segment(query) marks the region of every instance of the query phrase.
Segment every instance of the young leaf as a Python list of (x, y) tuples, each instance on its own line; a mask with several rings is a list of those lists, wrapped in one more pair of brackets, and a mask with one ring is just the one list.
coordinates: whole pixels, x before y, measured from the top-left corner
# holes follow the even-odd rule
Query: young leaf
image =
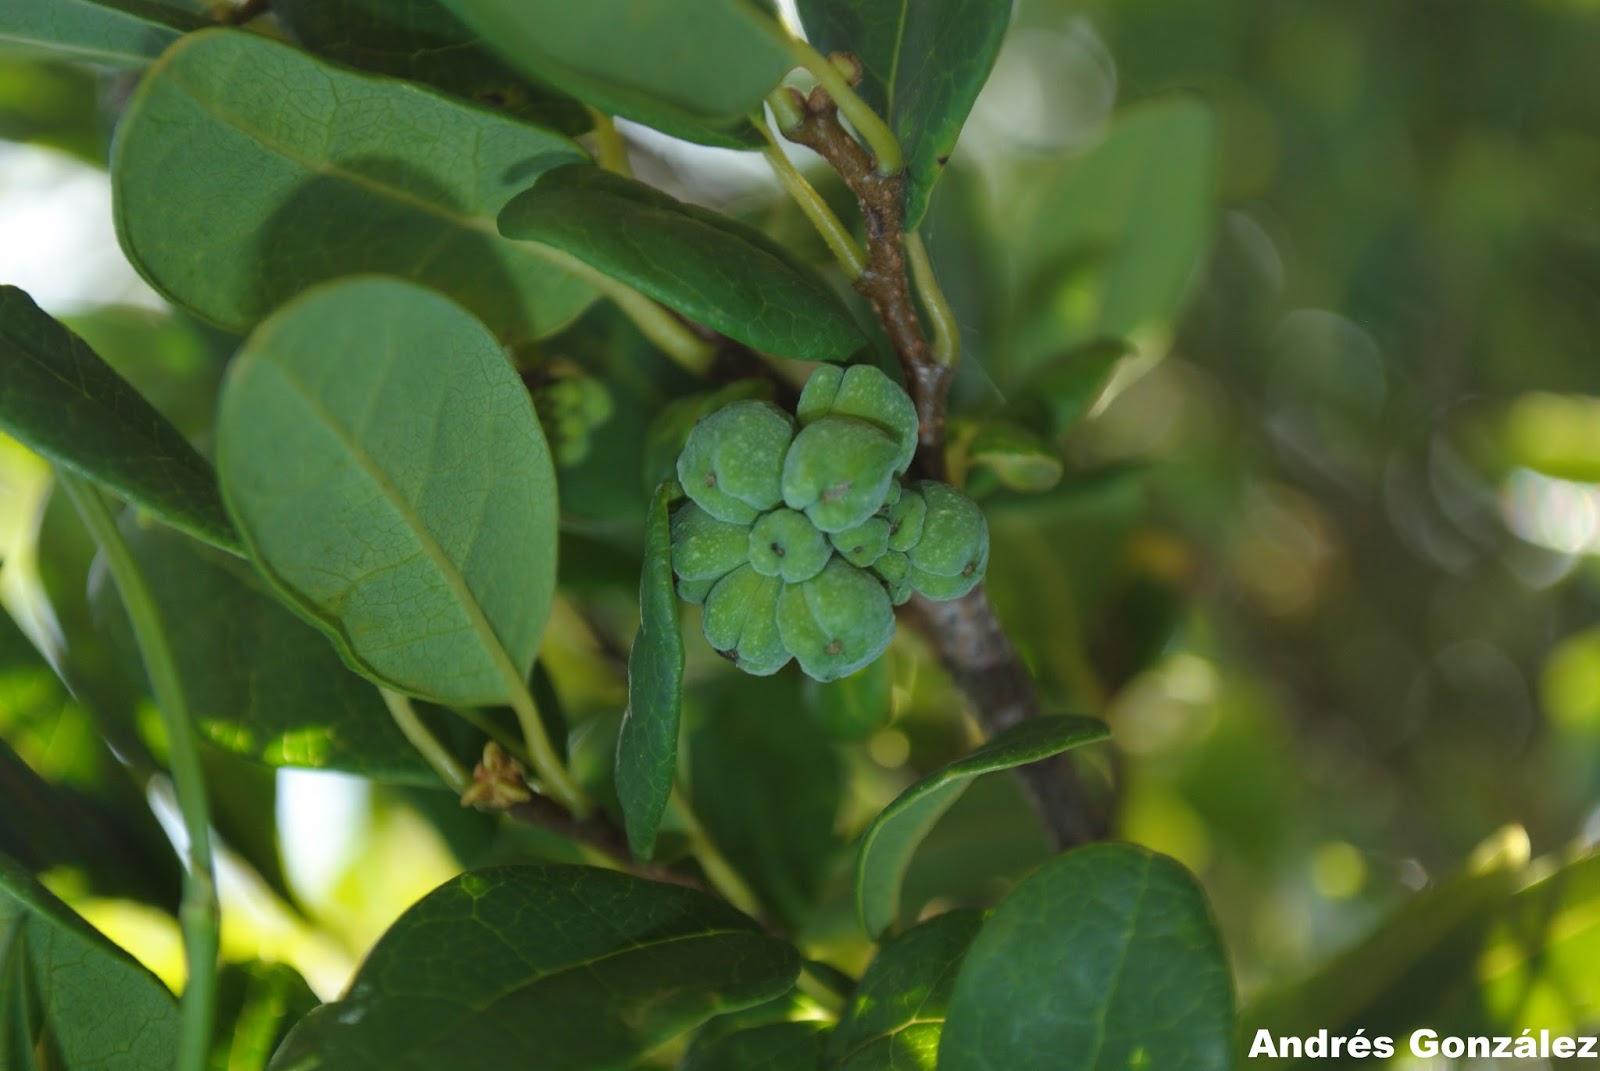
[[(1207, 246), (1214, 216), (1215, 119), (1205, 105), (1191, 98), (1177, 97), (1139, 105), (1120, 113), (1105, 140), (1085, 154), (1059, 167), (1033, 213), (1025, 215), (1018, 245), (1020, 278), (1034, 296), (1019, 322), (1018, 352), (1013, 356), (1019, 371), (1097, 338), (1128, 338), (1153, 329), (1168, 329), (1179, 312), (1191, 278)], [(1063, 272), (1061, 267), (1075, 263), (1086, 270)]]
[[(349, 671), (325, 637), (288, 610), (249, 563), (202, 548), (176, 534), (140, 525), (130, 516), (121, 525), (126, 542), (150, 582), (164, 619), (172, 623), (168, 636), (191, 711), (202, 736), (222, 748), (266, 764), (340, 770), (386, 781), (435, 784), (438, 777), (396, 727), (373, 684)], [(93, 590), (95, 610), (106, 632), (131, 646), (132, 638), (112, 584), (96, 584)]]
[(658, 829), (671, 794), (675, 775), (683, 686), (684, 651), (671, 563), (670, 503), (679, 493), (676, 483), (666, 482), (657, 488), (646, 517), (644, 567), (640, 582), (641, 623), (628, 660), (628, 704), (618, 740), (614, 784), (623, 811), (630, 849), (638, 860), (651, 859)]
[(23, 290), (0, 285), (0, 428), (48, 459), (73, 470), (153, 512), (171, 524), (223, 549), (236, 550), (237, 537), (223, 510), (212, 469), (181, 434), (79, 338), (39, 308)]
[(829, 1066), (842, 1071), (868, 1071), (888, 1067), (933, 1067), (957, 970), (983, 923), (982, 912), (961, 910), (944, 913), (909, 930), (884, 945), (857, 985), (828, 1046)]
[[(498, 238), (493, 217), (509, 197), (550, 166), (584, 158), (581, 150), (566, 138), (407, 83), (355, 74), (256, 34), (213, 29), (185, 39), (148, 72), (121, 122), (112, 163), (114, 205), (120, 241), (130, 260), (160, 292), (203, 318), (242, 334), (278, 305), (314, 283), (367, 270), (406, 276), (454, 297), (504, 338), (516, 340), (548, 334), (571, 320), (594, 296), (591, 289), (551, 261), (551, 251)], [(284, 87), (293, 87), (294, 107), (284, 108)]]
[(344, 999), (317, 1010), (294, 1030), (270, 1065), (277, 1071), (300, 1067), (303, 1058), (319, 1058), (321, 1071), (421, 1071), (444, 1067), (481, 1068), (522, 1066), (536, 1052), (540, 1066), (582, 1071), (628, 1067), (644, 1052), (717, 1014), (769, 1000), (792, 987), (800, 966), (796, 951), (726, 904), (700, 891), (588, 867), (505, 866), (464, 873), (430, 894), (403, 915), (373, 947)]
[(809, 39), (823, 52), (852, 52), (862, 64), (862, 79), (857, 91), (889, 123), (900, 142), (906, 159), (905, 224), (908, 230), (920, 223), (932, 190), (956, 144), (963, 124), (992, 69), (1011, 17), (1012, 0), (796, 0)]
[(718, 678), (690, 694), (691, 709), (699, 708), (689, 743), (694, 808), (713, 840), (779, 920), (798, 927), (808, 916), (842, 846), (834, 830), (840, 805), (841, 779), (836, 754), (805, 713), (802, 691), (785, 675), (762, 678), (732, 673)]
[(1043, 865), (997, 907), (973, 942), (959, 970), (938, 1051), (939, 1071), (1035, 1067), (1070, 1067), (1084, 1071), (1124, 1071), (1129, 1068), (1159, 1068), (1165, 1071), (1220, 1071), (1231, 1067), (1234, 1001), (1227, 958), (1203, 893), (1191, 875), (1172, 860), (1131, 845), (1104, 843), (1073, 850)]
[(423, 83), (516, 117), (571, 134), (582, 133), (593, 125), (581, 103), (512, 71), (488, 45), (437, 0), (274, 0), (271, 11), (311, 51), (352, 67)]
[(560, 249), (695, 320), (760, 350), (813, 361), (843, 361), (866, 343), (842, 301), (813, 270), (755, 229), (714, 212), (682, 203), (646, 185), (586, 164), (553, 168), (533, 187), (511, 201), (500, 215), (501, 232), (511, 238), (532, 240)]
[(49, 53), (65, 59), (117, 67), (138, 68), (151, 62), (182, 34), (208, 25), (207, 21), (192, 12), (151, 0), (12, 0), (0, 8), (0, 46)]
[(170, 1071), (178, 1040), (178, 1008), (171, 994), (159, 980), (124, 951), (110, 942), (11, 860), (0, 855), (0, 932), (14, 942), (19, 931), (25, 935), (33, 991), (64, 1068), (113, 1067), (123, 1071)]
[(332, 637), (351, 665), (389, 687), (448, 703), (483, 705), (508, 702), (524, 688), (554, 595), (557, 511), (552, 461), (526, 391), (492, 336), (465, 311), (434, 292), (390, 278), (355, 278), (316, 287), (280, 310), (250, 336), (225, 381), (219, 417), (218, 456), (225, 497), (254, 561), (297, 611)]
[(760, 110), (762, 100), (792, 65), (780, 30), (766, 13), (744, 0), (621, 0), (445, 0), (446, 4), (523, 71), (605, 111), (632, 119), (688, 140), (735, 148), (762, 144), (744, 117)]
[(678, 1066), (678, 1071), (747, 1071), (756, 1067), (766, 1071), (815, 1071), (819, 1068), (828, 1037), (827, 1025), (821, 1022), (805, 1020), (770, 1024), (732, 1033), (690, 1053)]
[(210, 1064), (212, 1071), (262, 1071), (293, 1025), (321, 1003), (298, 972), (287, 964), (253, 961), (225, 964), (218, 977), (218, 1011)]
[(1105, 722), (1083, 716), (1051, 716), (1028, 720), (999, 735), (970, 754), (938, 770), (905, 790), (875, 818), (862, 838), (856, 866), (855, 891), (857, 911), (864, 928), (875, 938), (894, 923), (899, 913), (902, 882), (911, 856), (929, 830), (960, 796), (974, 777), (1031, 763), (1109, 736)]

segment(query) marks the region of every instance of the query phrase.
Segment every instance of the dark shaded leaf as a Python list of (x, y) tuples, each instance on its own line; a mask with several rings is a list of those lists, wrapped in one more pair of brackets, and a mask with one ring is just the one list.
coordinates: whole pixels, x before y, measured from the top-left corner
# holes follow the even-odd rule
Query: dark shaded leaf
[(747, 1071), (757, 1068), (767, 1071), (818, 1071), (830, 1029), (825, 1024), (814, 1020), (776, 1023), (736, 1032), (694, 1051), (679, 1064), (679, 1071)]
[(212, 1071), (261, 1071), (292, 1026), (321, 1003), (298, 972), (287, 964), (252, 961), (224, 965), (218, 977), (218, 1004), (210, 1066)]
[(211, 467), (161, 415), (81, 340), (39, 308), (24, 291), (0, 285), (0, 427), (42, 455), (77, 472), (148, 509), (176, 527), (224, 549), (237, 549), (237, 538), (224, 513)]
[(769, 1000), (792, 987), (800, 966), (797, 952), (721, 901), (692, 889), (587, 867), (507, 866), (466, 873), (433, 892), (404, 914), (372, 949), (344, 998), (313, 1013), (293, 1032), (273, 1061), (273, 1068), (286, 1071), (310, 1056), (323, 1071), (356, 1071), (515, 1066), (537, 1052), (542, 1066), (581, 1071), (629, 1067), (639, 1055), (716, 1014)]
[(760, 350), (800, 359), (843, 361), (866, 343), (845, 305), (816, 272), (756, 230), (720, 214), (681, 202), (648, 186), (589, 165), (573, 165), (549, 170), (534, 187), (512, 200), (500, 215), (501, 234), (556, 247), (689, 317)]
[(118, 67), (142, 67), (156, 58), (183, 33), (209, 24), (204, 19), (188, 11), (152, 0), (10, 0), (0, 11), (0, 45), (51, 54), (65, 59)]

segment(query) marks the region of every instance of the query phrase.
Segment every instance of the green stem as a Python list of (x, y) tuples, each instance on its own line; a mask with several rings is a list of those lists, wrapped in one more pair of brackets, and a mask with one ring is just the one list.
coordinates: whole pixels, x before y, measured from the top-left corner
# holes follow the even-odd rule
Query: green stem
[(803, 121), (804, 115), (789, 87), (781, 85), (766, 97), (767, 106), (772, 110), (780, 133), (785, 133), (797, 126)]
[(590, 106), (585, 106), (593, 122), (598, 165), (607, 170), (628, 177), (633, 176), (625, 145), (611, 116)]
[(177, 1071), (205, 1071), (208, 1065), (216, 1001), (220, 915), (210, 836), (209, 811), (199, 752), (199, 742), (188, 708), (167, 633), (151, 591), (122, 535), (109, 505), (94, 485), (58, 466), (55, 476), (101, 549), (129, 618), (167, 737), (168, 761), (187, 838), (187, 863), (179, 915), (188, 975), (181, 999)]
[(556, 753), (545, 730), (534, 699), (524, 683), (513, 691), (510, 704), (515, 712), (525, 740), (529, 762), (546, 793), (562, 805), (578, 820), (584, 820), (593, 809), (592, 803), (572, 778)]
[(466, 792), (471, 785), (471, 779), (465, 770), (420, 720), (408, 697), (380, 686), (379, 690), (393, 720), (402, 733), (457, 796)]
[(931, 321), (934, 335), (931, 347), (932, 355), (937, 363), (945, 367), (954, 367), (959, 359), (960, 341), (959, 325), (939, 286), (926, 250), (919, 233), (913, 231), (905, 236), (905, 245), (913, 279), (920, 299)]
[(595, 269), (583, 261), (561, 250), (537, 242), (542, 257), (588, 282), (616, 304), (642, 334), (688, 372), (698, 376), (704, 376), (711, 367), (715, 352), (711, 344), (700, 338), (664, 307), (637, 291)]
[(809, 72), (826, 91), (875, 156), (879, 174), (892, 175), (900, 173), (904, 167), (902, 150), (895, 135), (882, 118), (858, 96), (841, 71), (829, 60), (808, 43), (784, 34), (794, 60)]
[(763, 123), (760, 128), (768, 143), (762, 151), (780, 183), (819, 233), (852, 282), (859, 278), (866, 267), (865, 256), (844, 224), (788, 158), (769, 128)]
[(715, 846), (698, 818), (675, 787), (672, 794), (690, 840), (690, 850), (700, 863), (710, 884), (733, 906), (753, 918), (761, 918), (760, 903), (752, 891)]

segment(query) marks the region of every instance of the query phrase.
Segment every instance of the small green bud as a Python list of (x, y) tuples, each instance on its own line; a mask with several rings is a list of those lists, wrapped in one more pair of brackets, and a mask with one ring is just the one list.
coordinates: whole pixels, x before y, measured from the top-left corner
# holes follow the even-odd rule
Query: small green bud
[(747, 561), (750, 526), (719, 520), (691, 500), (678, 507), (671, 518), (671, 555), (673, 572), (682, 580), (694, 581), (717, 579)]
[(902, 581), (910, 575), (910, 565), (908, 556), (903, 552), (892, 550), (888, 550), (872, 564), (872, 569), (883, 579), (890, 582)]
[(815, 577), (803, 583), (785, 586), (779, 599), (778, 626), (784, 645), (792, 652), (806, 674), (820, 681), (834, 680), (854, 672), (880, 657), (894, 636), (895, 620), (891, 602), (881, 583), (869, 573), (835, 558)]
[(746, 400), (735, 402), (701, 419), (690, 433), (677, 462), (677, 475), (688, 496), (719, 520), (748, 524), (781, 501), (785, 455), (793, 437), (793, 421), (771, 403)]
[(890, 550), (905, 552), (915, 547), (922, 537), (927, 508), (926, 501), (920, 491), (914, 488), (906, 490), (888, 510), (889, 536), (887, 545)]
[(887, 549), (890, 525), (886, 519), (875, 516), (855, 527), (829, 537), (834, 547), (847, 562), (860, 568), (869, 568)]
[(803, 511), (822, 532), (833, 533), (860, 525), (881, 507), (892, 479), (897, 448), (893, 439), (878, 426), (850, 417), (826, 416), (804, 427), (795, 438), (783, 466), (782, 487), (784, 501), (790, 508)]
[(857, 364), (845, 369), (825, 365), (814, 372), (803, 390), (795, 413), (802, 427), (828, 415), (853, 417), (870, 422), (888, 433), (897, 443), (898, 451), (894, 464), (895, 475), (903, 474), (908, 468), (917, 448), (919, 427), (915, 405), (904, 390), (874, 365)]
[(803, 513), (781, 507), (763, 515), (749, 531), (747, 542), (748, 558), (753, 568), (762, 575), (780, 577), (785, 583), (798, 583), (812, 578), (823, 569), (832, 553), (828, 540)]
[(787, 664), (791, 656), (780, 635), (777, 620), (779, 601), (784, 584), (776, 577), (764, 577), (745, 564), (718, 581), (706, 599), (702, 619), (702, 629), (708, 643), (723, 656), (735, 662), (741, 670), (757, 676), (771, 675)]
[(923, 571), (913, 567), (906, 583), (908, 587), (935, 601), (946, 601), (958, 598), (966, 594), (981, 582), (983, 570), (986, 565), (986, 560), (975, 567), (974, 573), (947, 577)]

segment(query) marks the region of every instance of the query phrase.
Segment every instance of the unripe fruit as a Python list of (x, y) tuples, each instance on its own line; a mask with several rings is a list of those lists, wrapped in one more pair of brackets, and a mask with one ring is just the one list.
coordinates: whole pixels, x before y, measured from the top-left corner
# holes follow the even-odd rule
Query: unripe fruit
[(733, 403), (705, 417), (692, 429), (677, 462), (678, 477), (687, 494), (711, 515), (725, 522), (748, 524), (781, 502), (784, 460), (793, 436), (793, 423), (789, 416), (770, 403), (747, 400)]
[(869, 568), (887, 549), (890, 525), (886, 519), (876, 516), (855, 527), (829, 537), (834, 547), (845, 561), (859, 568)]
[(890, 550), (907, 552), (921, 540), (926, 514), (926, 501), (919, 491), (913, 488), (906, 489), (898, 500), (888, 510), (889, 535), (887, 545)]
[(779, 599), (778, 627), (783, 642), (809, 676), (824, 681), (844, 677), (880, 657), (894, 635), (895, 619), (888, 594), (873, 576), (835, 557), (815, 578), (800, 584), (785, 585)]
[(894, 464), (894, 474), (901, 475), (908, 469), (918, 444), (918, 419), (914, 405), (906, 392), (875, 366), (855, 365), (845, 370), (831, 365), (820, 367), (807, 381), (797, 405), (796, 415), (802, 427), (829, 415), (856, 417), (878, 426), (896, 440), (898, 451)]
[(695, 581), (719, 578), (745, 562), (747, 558), (750, 526), (718, 520), (692, 501), (682, 504), (673, 515), (671, 521), (671, 558), (673, 572), (682, 580)]
[(822, 532), (832, 533), (855, 527), (869, 518), (881, 507), (893, 478), (893, 465), (898, 449), (890, 435), (873, 424), (850, 417), (825, 416), (803, 428), (793, 441), (784, 462), (782, 478), (783, 499), (790, 508), (803, 511)]
[(789, 662), (791, 655), (780, 635), (777, 620), (780, 595), (786, 586), (776, 577), (764, 577), (745, 564), (718, 581), (706, 599), (702, 619), (702, 629), (708, 643), (723, 656), (736, 662), (740, 669), (757, 676), (772, 675)]
[(787, 583), (798, 583), (812, 578), (823, 569), (833, 551), (827, 539), (804, 514), (787, 508), (781, 508), (765, 514), (749, 529), (746, 545), (750, 565), (763, 576), (775, 576)]
[(911, 578), (911, 569), (908, 556), (903, 552), (888, 549), (872, 566), (873, 572), (883, 580), (892, 604), (898, 606), (908, 601), (914, 590)]
[(676, 588), (679, 598), (688, 603), (696, 605), (703, 604), (708, 596), (711, 590), (722, 577), (717, 577), (692, 581), (679, 579)]
[(971, 499), (947, 485), (934, 482), (923, 482), (917, 487), (926, 503), (926, 512), (921, 537), (908, 553), (911, 567), (911, 581), (916, 590), (935, 600), (948, 600), (965, 594), (980, 582), (988, 561), (989, 545), (988, 529), (982, 512)]

